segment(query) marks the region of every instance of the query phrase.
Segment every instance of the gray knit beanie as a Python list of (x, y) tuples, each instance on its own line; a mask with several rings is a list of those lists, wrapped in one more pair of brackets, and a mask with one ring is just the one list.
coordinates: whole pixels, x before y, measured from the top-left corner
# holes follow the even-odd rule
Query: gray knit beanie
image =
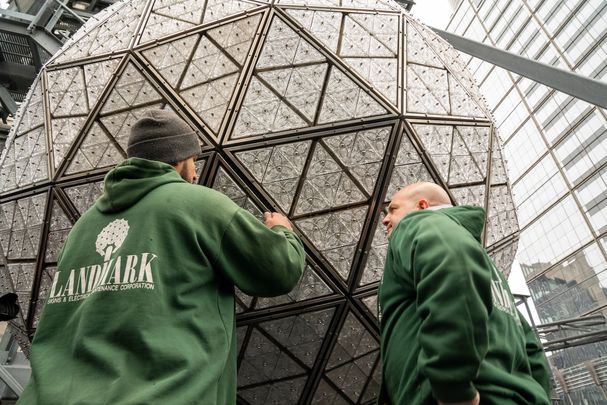
[(148, 159), (168, 163), (175, 163), (199, 154), (201, 150), (199, 139), (193, 129), (184, 121), (174, 113), (169, 110), (148, 110), (132, 127), (127, 147), (127, 156)]

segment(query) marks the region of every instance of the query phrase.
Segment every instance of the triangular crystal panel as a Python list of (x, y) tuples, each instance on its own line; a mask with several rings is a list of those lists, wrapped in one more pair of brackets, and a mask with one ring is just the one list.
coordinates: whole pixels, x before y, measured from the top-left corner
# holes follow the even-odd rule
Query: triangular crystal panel
[(37, 327), (49, 294), (52, 287), (52, 282), (56, 271), (56, 267), (48, 267), (43, 270), (40, 282), (40, 288), (39, 286), (38, 296), (36, 300), (35, 311), (33, 323), (33, 327), (37, 329)]
[(259, 4), (251, 2), (239, 0), (207, 0), (203, 21), (204, 24), (246, 11), (259, 6)]
[(248, 211), (260, 220), (262, 220), (263, 216), (262, 210), (248, 195), (243, 189), (226, 170), (221, 167), (218, 170), (213, 183), (212, 188), (219, 191), (227, 196), (238, 205)]
[(51, 71), (47, 72), (48, 88), (48, 97), (50, 110), (53, 117), (80, 115), (87, 114), (89, 110), (83, 71), (80, 67), (71, 68)]
[(314, 212), (349, 204), (352, 204), (365, 201), (368, 197), (364, 193), (353, 181), (341, 165), (338, 164), (323, 145), (319, 143), (316, 147), (310, 161), (310, 165), (305, 177), (304, 181), (295, 211), (296, 215)]
[(251, 44), (257, 33), (261, 19), (261, 14), (256, 14), (249, 17), (237, 20), (228, 24), (224, 24), (207, 32), (208, 36), (217, 43), (218, 46), (234, 59), (237, 64), (242, 65), (248, 56)]
[(130, 108), (136, 108), (139, 106), (161, 101), (163, 98), (154, 87), (135, 65), (129, 63), (125, 70), (109, 95), (101, 110), (102, 115), (106, 115), (119, 110)]
[(176, 88), (190, 57), (193, 49), (197, 42), (198, 35), (194, 35), (176, 40), (142, 52), (144, 56), (150, 63), (173, 88)]
[(450, 109), (449, 100), (449, 91), (446, 70), (412, 64), (407, 65), (407, 90), (406, 94), (407, 100), (406, 112), (425, 113), (447, 115)]
[(57, 170), (62, 163), (75, 139), (81, 134), (86, 117), (74, 117), (70, 118), (56, 118), (51, 121), (51, 130), (52, 150), (54, 158), (54, 169)]
[(514, 204), (508, 185), (490, 187), (489, 201), (487, 211), (487, 236), (486, 245), (490, 246), (497, 241), (518, 231), (518, 221)]
[(0, 170), (0, 191), (7, 191), (18, 187), (20, 188), (48, 179), (48, 155), (45, 135), (43, 126), (26, 133), (15, 137), (12, 143), (7, 145), (7, 152), (6, 157)]
[(347, 168), (350, 172), (360, 183), (368, 194), (372, 194), (376, 184), (381, 166), (384, 159), (387, 145), (392, 127), (381, 128), (365, 130), (352, 133), (324, 138), (323, 142), (337, 157)]
[(97, 122), (95, 122), (83, 139), (82, 143), (76, 151), (66, 171), (66, 175), (84, 172), (101, 168), (113, 166), (124, 159), (123, 152), (119, 150), (112, 140), (108, 137)]
[[(379, 343), (360, 322), (351, 311), (347, 317), (338, 337), (337, 341), (329, 357), (323, 378), (327, 379), (352, 401), (358, 404), (362, 393), (361, 387), (366, 386), (368, 380), (374, 378), (374, 371), (377, 366), (379, 354)], [(318, 390), (315, 396), (319, 395)]]
[(399, 19), (397, 15), (352, 13), (346, 16), (344, 23), (341, 47), (339, 51), (339, 55), (345, 57), (395, 57), (397, 53), (398, 35), (398, 25)]
[(311, 33), (324, 45), (331, 51), (336, 52), (339, 41), (340, 29), (343, 13), (339, 12), (315, 10), (286, 9), (287, 13)]
[(388, 111), (382, 106), (368, 93), (355, 83), (342, 72), (333, 65), (330, 75), (325, 94), (319, 119), (319, 123), (326, 123), (340, 121), (349, 119), (366, 117), (388, 113)]
[(279, 18), (275, 17), (273, 21), (265, 43), (256, 65), (257, 70), (275, 67), (284, 67), (307, 63), (321, 62), (325, 61), (325, 57), (302, 37)]
[(360, 238), (368, 207), (365, 206), (357, 208), (349, 209), (320, 215), (294, 221), (298, 227), (308, 239), (333, 267), (344, 281), (348, 279), (356, 247)]
[(35, 259), (38, 253), (39, 245), (44, 219), (44, 213), (48, 194), (44, 193), (5, 203), (0, 206), (0, 210), (4, 213), (0, 220), (5, 221), (12, 220), (11, 224), (4, 223), (0, 223), (0, 241), (5, 254), (8, 259)]
[(240, 111), (232, 136), (233, 139), (262, 134), (304, 127), (308, 125), (306, 121), (291, 108), (282, 101), (278, 95), (260, 81), (257, 77), (253, 77), (248, 87), (246, 96), (242, 105)]
[(316, 271), (308, 264), (305, 268), (304, 272), (297, 286), (288, 294), (276, 297), (270, 297), (266, 298), (262, 297), (259, 298), (255, 307), (257, 309), (266, 308), (289, 303), (304, 301), (310, 299), (332, 294), (332, 291), (322, 279), (318, 275)]
[(103, 193), (103, 184), (102, 180), (97, 182), (93, 182), (67, 188), (63, 189), (72, 203), (81, 215), (88, 210)]
[(269, 85), (295, 109), (301, 113), (311, 123), (314, 119), (319, 101), (321, 97), (322, 86), (327, 70), (328, 64), (322, 62), (322, 64), (302, 66), (277, 70), (258, 72), (259, 77)]
[[(421, 158), (415, 148), (406, 134), (404, 133), (401, 140), (397, 154), (396, 160), (385, 197), (385, 201), (389, 201), (398, 190), (410, 184), (423, 181), (433, 182), (432, 176), (426, 167), (422, 162)], [(446, 158), (448, 161), (448, 154)]]
[(124, 49), (128, 47), (134, 35), (147, 1), (148, 0), (133, 0), (124, 3), (124, 5), (113, 17), (108, 19), (81, 37), (57, 57), (53, 62), (60, 63), (95, 55), (99, 55)]
[(381, 222), (384, 216), (382, 213), (378, 221), (374, 232), (372, 241), (367, 256), (365, 265), (359, 285), (361, 286), (380, 281), (383, 275), (385, 260), (388, 249), (388, 240), (385, 228)]
[(235, 153), (236, 157), (242, 162), (244, 167), (252, 174), (255, 179), (269, 194), (285, 212), (289, 212), (295, 194), (296, 188), (302, 173), (311, 143), (310, 141), (306, 141), (275, 146), (261, 149), (257, 149)]
[(435, 52), (429, 45), (416, 28), (414, 27), (412, 22), (407, 17), (406, 50), (406, 57), (407, 63), (413, 63), (443, 69), (444, 65)]
[(110, 59), (90, 64), (84, 66), (84, 75), (89, 105), (91, 109), (95, 104), (104, 88), (113, 76), (120, 59)]
[(47, 237), (47, 242), (45, 258), (45, 262), (56, 262), (58, 258), (58, 254), (65, 242), (68, 234), (72, 227), (73, 223), (67, 216), (56, 200), (53, 203), (51, 210), (51, 215), (49, 229)]
[(18, 303), (20, 307), (20, 315), (26, 325), (29, 314), (29, 306), (32, 295), (32, 290), (36, 269), (35, 263), (10, 263), (6, 266), (11, 277), (14, 289), (13, 291), (18, 295)]

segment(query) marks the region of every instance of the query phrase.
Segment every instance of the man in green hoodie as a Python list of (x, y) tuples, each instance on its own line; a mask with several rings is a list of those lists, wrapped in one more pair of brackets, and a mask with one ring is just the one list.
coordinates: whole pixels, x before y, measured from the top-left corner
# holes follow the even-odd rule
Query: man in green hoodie
[(182, 404), (224, 405), (236, 403), (236, 346), (234, 299), (234, 284), (249, 295), (272, 296), (285, 294), (296, 286), (304, 269), (305, 255), (303, 246), (286, 217), (276, 213), (265, 213), (265, 225), (222, 194), (209, 188), (191, 184), (195, 179), (194, 157), (200, 153), (199, 139), (188, 124), (172, 113), (156, 109), (148, 113), (133, 126), (127, 152), (129, 158), (106, 175), (104, 195), (75, 224), (62, 250), (49, 296), (34, 339), (31, 352), (32, 377), (19, 402), (24, 405), (113, 404)]
[(540, 343), (531, 328), (517, 310), (505, 279), (495, 266), (481, 245), (481, 233), (486, 219), (482, 208), (467, 206), (453, 207), (445, 190), (433, 183), (416, 183), (397, 192), (393, 197), (383, 222), (387, 229), (389, 244), (384, 273), (379, 292), (381, 345), (383, 381), (379, 404), (404, 405), (437, 404), (486, 405), (524, 404), (549, 405), (550, 371)]

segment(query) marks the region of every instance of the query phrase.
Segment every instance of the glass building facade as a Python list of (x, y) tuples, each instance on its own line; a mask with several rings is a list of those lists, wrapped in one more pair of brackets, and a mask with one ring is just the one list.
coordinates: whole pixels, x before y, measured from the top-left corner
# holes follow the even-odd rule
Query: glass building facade
[[(462, 54), (465, 62), (474, 75), (494, 115), (504, 151), (521, 229), (517, 256), (542, 323), (548, 323), (590, 314), (607, 313), (607, 177), (607, 114), (605, 110), (473, 57)], [(447, 31), (541, 62), (603, 81), (607, 79), (607, 3), (603, 0), (463, 0), (457, 3)], [(556, 392), (564, 403), (603, 403), (607, 400), (601, 379), (607, 376), (607, 363), (599, 359), (607, 353), (607, 343), (601, 342), (560, 351), (551, 355), (557, 386)]]

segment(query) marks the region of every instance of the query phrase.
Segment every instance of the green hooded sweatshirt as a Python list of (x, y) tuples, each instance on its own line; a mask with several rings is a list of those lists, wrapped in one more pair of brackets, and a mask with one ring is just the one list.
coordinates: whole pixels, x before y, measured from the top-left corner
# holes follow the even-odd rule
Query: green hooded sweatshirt
[(75, 224), (64, 246), (49, 296), (34, 339), (31, 354), (32, 378), (19, 401), (19, 405), (120, 404), (182, 404), (223, 405), (236, 403), (236, 345), (234, 299), (234, 284), (249, 295), (272, 296), (284, 294), (296, 286), (304, 269), (305, 257), (303, 245), (294, 233), (279, 225), (270, 229), (218, 191), (185, 182), (170, 165), (131, 157), (106, 175), (104, 195)]
[(482, 208), (463, 206), (435, 210), (423, 210), (410, 213), (395, 228), (390, 238), (384, 273), (379, 293), (381, 317), (381, 351), (383, 366), (383, 393), (379, 404), (389, 403), (395, 405), (436, 404), (437, 399), (444, 402), (470, 401), (478, 390), (482, 404), (520, 404), (549, 405), (550, 371), (540, 344), (533, 331), (517, 310), (505, 278), (496, 268), (480, 243), (485, 216)]

